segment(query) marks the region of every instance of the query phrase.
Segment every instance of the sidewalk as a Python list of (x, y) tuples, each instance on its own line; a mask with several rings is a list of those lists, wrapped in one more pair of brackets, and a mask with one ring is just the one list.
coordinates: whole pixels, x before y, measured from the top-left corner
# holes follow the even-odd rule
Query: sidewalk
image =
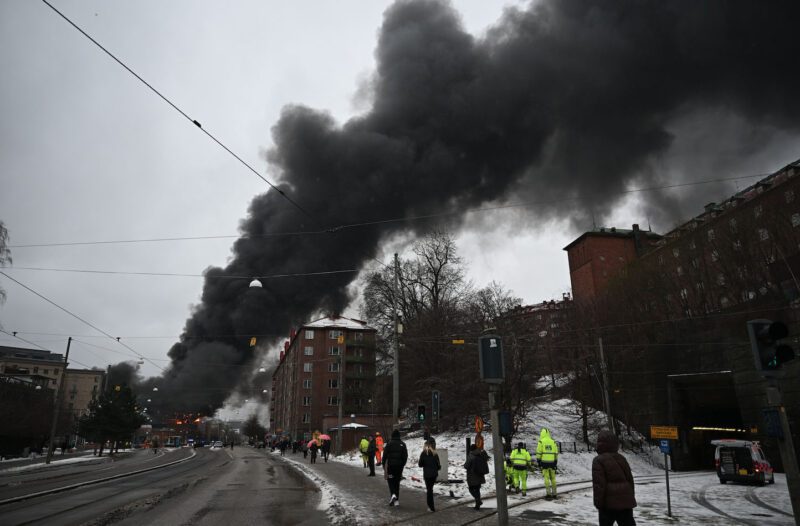
[[(401, 483), (399, 506), (393, 507), (388, 506), (389, 498), (388, 484), (383, 477), (383, 471), (378, 465), (375, 477), (368, 477), (368, 469), (353, 466), (340, 462), (330, 461), (326, 464), (320, 457), (316, 464), (308, 464), (308, 459), (304, 459), (301, 453), (293, 454), (288, 452), (283, 458), (276, 450), (272, 456), (293, 464), (319, 484), (322, 492), (322, 500), (321, 507), (328, 509), (332, 520), (340, 524), (383, 525), (396, 524), (431, 525), (460, 525), (487, 515), (483, 510), (479, 511), (474, 510), (474, 501), (471, 497), (458, 499), (447, 497), (435, 496), (436, 513), (428, 513), (425, 492), (408, 487), (405, 480)], [(336, 502), (341, 503), (340, 509), (336, 509)], [(409, 463), (417, 461), (409, 456)]]

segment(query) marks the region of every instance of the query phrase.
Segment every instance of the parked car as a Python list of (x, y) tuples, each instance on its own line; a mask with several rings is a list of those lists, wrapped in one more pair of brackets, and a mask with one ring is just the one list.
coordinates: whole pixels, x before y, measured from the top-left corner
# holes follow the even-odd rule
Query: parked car
[(216, 441), (212, 443), (211, 449), (222, 449), (223, 447), (223, 443), (220, 441)]
[(266, 446), (265, 442), (263, 441), (257, 441), (255, 445), (256, 448), (265, 448)]
[(721, 439), (710, 442), (716, 447), (715, 452), (715, 465), (720, 483), (724, 484), (729, 481), (751, 483), (761, 485), (774, 483), (774, 472), (772, 467), (763, 452), (758, 442), (733, 439)]

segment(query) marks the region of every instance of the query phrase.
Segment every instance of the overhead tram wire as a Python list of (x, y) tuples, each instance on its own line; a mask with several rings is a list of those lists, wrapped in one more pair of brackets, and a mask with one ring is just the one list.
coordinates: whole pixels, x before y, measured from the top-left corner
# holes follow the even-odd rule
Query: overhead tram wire
[[(39, 344), (16, 335), (19, 334), (14, 332), (10, 333), (7, 331), (0, 328), (0, 332), (4, 333), (16, 339), (18, 339), (30, 345), (32, 345), (44, 351), (53, 352), (52, 349), (49, 349)], [(91, 366), (74, 359), (74, 356), (69, 363), (75, 363), (84, 367), (91, 370)]]
[[(184, 241), (249, 238), (256, 239), (274, 237), (305, 236), (316, 236), (339, 232), (343, 230), (396, 223), (417, 221), (462, 215), (468, 213), (478, 213), (575, 201), (580, 198), (574, 197), (541, 201), (530, 201), (485, 207), (468, 208), (452, 212), (444, 212), (394, 218), (380, 219), (346, 224), (327, 229), (298, 231), (272, 232), (255, 235), (217, 235), (164, 237), (129, 239), (68, 242), (38, 243), (8, 245), (9, 248), (25, 248), (96, 245)], [(721, 178), (625, 190), (616, 194), (622, 195), (700, 185), (754, 178), (763, 178), (770, 174), (755, 174), (751, 175)]]
[(125, 343), (114, 337), (105, 331), (63, 307), (24, 284), (10, 276), (1, 270), (0, 275), (4, 276), (25, 289), (54, 306), (93, 329), (97, 331), (131, 351), (143, 359), (146, 360), (163, 372), (164, 368), (155, 363), (148, 358), (142, 355)]
[(192, 118), (174, 103), (123, 62), (80, 27), (63, 13), (46, 0), (41, 1), (90, 41), (126, 70), (159, 97), (187, 120), (193, 124), (218, 145), (237, 160), (250, 171), (266, 183), (297, 209), (310, 219), (316, 223), (316, 219), (304, 208), (291, 198), (279, 188), (262, 175), (248, 163), (203, 127), (197, 120)]
[(34, 267), (8, 267), (7, 270), (19, 270), (42, 271), (99, 274), (124, 275), (152, 276), (175, 277), (195, 277), (213, 279), (272, 279), (294, 277), (308, 277), (361, 272), (357, 269), (350, 269), (301, 273), (293, 273), (269, 275), (262, 276), (256, 275), (209, 275), (199, 274), (177, 273), (143, 272), (78, 269), (69, 269)]

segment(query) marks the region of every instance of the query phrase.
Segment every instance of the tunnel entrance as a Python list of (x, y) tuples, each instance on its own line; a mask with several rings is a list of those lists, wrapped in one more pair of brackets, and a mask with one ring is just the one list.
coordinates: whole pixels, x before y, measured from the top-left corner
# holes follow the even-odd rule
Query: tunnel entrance
[(749, 430), (744, 427), (732, 374), (729, 370), (711, 373), (682, 374), (668, 375), (669, 389), (669, 403), (671, 422), (679, 427), (679, 442), (673, 449), (673, 465), (676, 470), (714, 469), (714, 446), (710, 445), (711, 440), (726, 438), (746, 439), (749, 435)]

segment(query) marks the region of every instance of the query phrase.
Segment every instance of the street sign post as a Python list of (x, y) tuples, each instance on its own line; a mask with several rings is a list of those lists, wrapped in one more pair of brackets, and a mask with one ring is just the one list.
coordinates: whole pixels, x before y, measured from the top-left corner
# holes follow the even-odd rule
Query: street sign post
[(669, 456), (671, 449), (670, 440), (678, 440), (678, 430), (677, 426), (658, 426), (650, 425), (650, 431), (651, 439), (659, 439), (659, 447), (664, 456), (664, 463), (668, 511), (667, 513), (669, 517), (672, 517), (671, 510), (671, 501), (669, 479)]

